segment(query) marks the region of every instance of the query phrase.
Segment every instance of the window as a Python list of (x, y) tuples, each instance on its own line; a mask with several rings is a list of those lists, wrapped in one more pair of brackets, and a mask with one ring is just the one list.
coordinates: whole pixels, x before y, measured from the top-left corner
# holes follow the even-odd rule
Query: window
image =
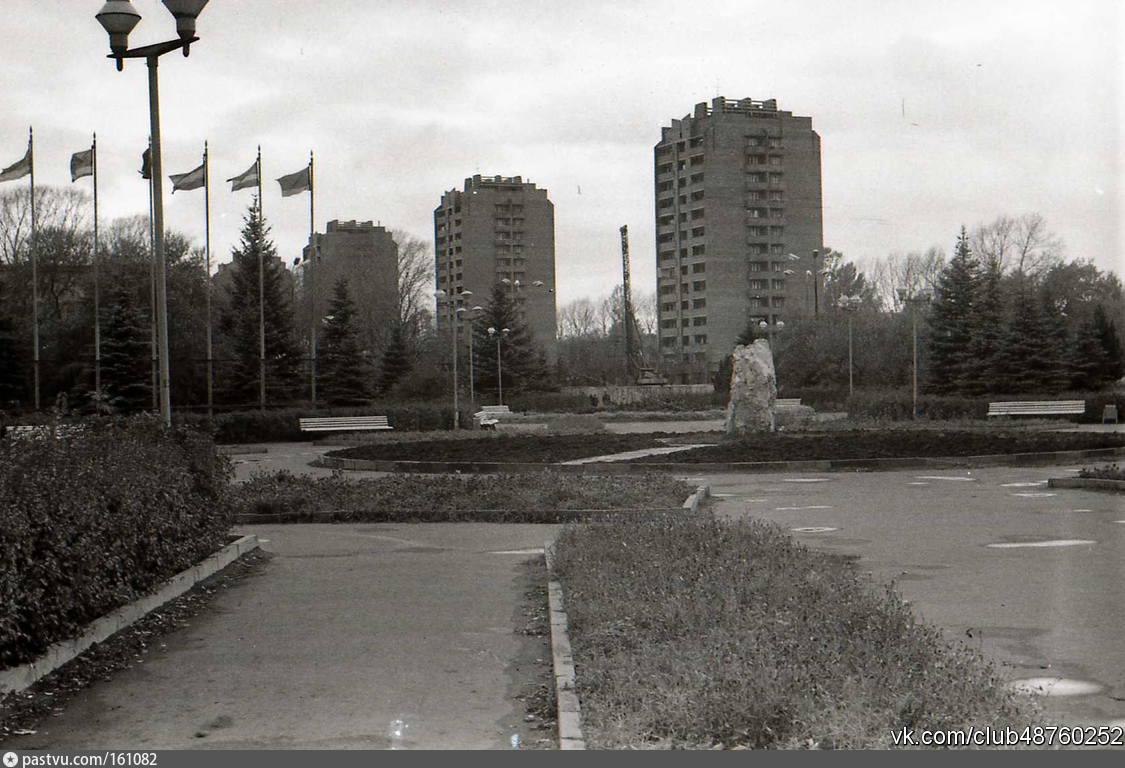
[(778, 208), (771, 208), (770, 211), (770, 217), (774, 219), (779, 219), (784, 218), (784, 209)]
[(694, 336), (696, 344), (707, 344), (707, 334), (698, 334)]
[(692, 272), (696, 274), (705, 272), (706, 266), (706, 262), (700, 262), (692, 265)]
[(666, 233), (658, 236), (658, 243), (663, 244), (673, 242), (675, 239), (675, 233)]
[(704, 218), (705, 214), (705, 209), (701, 208), (691, 210), (691, 219), (695, 220)]
[(778, 273), (783, 272), (784, 267), (784, 263), (780, 262), (771, 262), (771, 268), (773, 272)]
[(691, 237), (703, 237), (705, 234), (705, 228), (701, 226), (692, 228), (691, 233)]
[(748, 305), (751, 308), (762, 308), (762, 299), (759, 297), (750, 297)]
[(692, 307), (697, 310), (702, 309), (706, 307), (706, 298), (701, 298), (699, 299), (695, 299), (692, 303)]
[(677, 187), (680, 188), (687, 186), (688, 182), (686, 178), (680, 177), (677, 182)]
[(759, 226), (749, 226), (749, 237), (763, 237), (767, 235), (767, 227)]
[(769, 165), (774, 166), (780, 166), (782, 163), (782, 157), (777, 155), (771, 155), (769, 158)]
[(666, 181), (658, 184), (657, 188), (658, 192), (662, 192), (669, 191), (673, 189), (673, 181)]
[(784, 245), (780, 244), (771, 244), (770, 249), (770, 255), (781, 255), (785, 253), (785, 249)]
[(750, 191), (747, 196), (749, 201), (758, 201), (763, 199), (763, 191)]
[(701, 292), (706, 291), (706, 281), (695, 281), (692, 285), (694, 291)]
[(705, 155), (697, 155), (690, 158), (690, 164), (693, 166), (697, 166), (703, 164), (705, 161)]
[(782, 145), (782, 141), (780, 137), (770, 137), (767, 145), (771, 148), (780, 148)]
[(784, 235), (784, 226), (771, 226), (769, 229), (769, 234), (774, 237), (779, 237)]
[(684, 300), (682, 301), (681, 302), (681, 310), (687, 310), (689, 307), (689, 301), (685, 300)]
[(747, 181), (750, 183), (763, 183), (765, 180), (765, 174), (759, 173), (747, 173)]
[(675, 328), (677, 324), (676, 319), (672, 318), (673, 319), (666, 319), (661, 321), (661, 327), (667, 329)]
[(692, 324), (696, 327), (703, 326), (707, 326), (707, 317), (698, 316), (693, 319)]
[(662, 174), (670, 172), (674, 169), (671, 163), (665, 163), (667, 164), (662, 164), (657, 167), (657, 173)]
[(675, 258), (675, 251), (664, 251), (660, 253), (660, 260), (671, 260)]
[(687, 196), (685, 195), (680, 195), (679, 197), (679, 201), (680, 205), (686, 205), (687, 203)]
[(692, 201), (698, 201), (704, 199), (705, 193), (701, 190), (692, 193), (691, 197)]
[(763, 255), (765, 252), (765, 246), (761, 244), (751, 244), (749, 247), (749, 251), (751, 255)]
[(684, 170), (686, 166), (686, 162), (683, 160), (678, 160), (676, 163), (676, 170), (679, 171)]
[(783, 192), (780, 190), (770, 190), (769, 197), (770, 201), (775, 201), (775, 202), (783, 200)]
[(679, 221), (682, 222), (686, 222), (687, 220), (687, 213), (685, 212), (680, 214), (679, 215)]
[(691, 322), (691, 318), (683, 318), (681, 322), (682, 327), (686, 328), (690, 326)]
[(768, 289), (768, 280), (763, 280), (755, 279), (749, 281), (749, 286), (750, 290), (763, 291)]
[(675, 302), (671, 302), (667, 303), (661, 303), (661, 312), (671, 312), (675, 311)]
[(749, 263), (749, 270), (752, 272), (762, 272), (767, 271), (767, 266), (765, 262), (758, 261), (754, 261)]
[(761, 139), (758, 137), (752, 137), (754, 136), (748, 138), (748, 147), (752, 148), (761, 146)]
[(783, 173), (769, 173), (769, 179), (770, 183), (781, 183), (783, 178)]
[(690, 175), (690, 180), (691, 184), (698, 184), (704, 182), (704, 173), (698, 173)]
[(514, 245), (513, 247), (513, 251), (517, 253), (522, 253), (523, 251), (523, 245)]
[(785, 291), (785, 279), (774, 279), (771, 283), (772, 290), (777, 291)]
[(665, 226), (674, 223), (674, 216), (670, 214), (667, 215), (663, 215), (658, 218), (658, 225)]
[(754, 166), (760, 165), (764, 164), (764, 157), (759, 155), (751, 155), (748, 159), (749, 165)]
[(676, 293), (676, 285), (664, 285), (660, 287), (660, 293), (665, 295), (670, 294)]
[(748, 217), (753, 218), (761, 218), (761, 209), (755, 208), (751, 208), (747, 210)]
[(688, 249), (684, 248), (680, 250), (680, 257), (682, 258), (686, 258), (688, 254), (687, 250)]
[(783, 308), (785, 305), (785, 296), (773, 296), (772, 299), (772, 308)]
[(673, 337), (663, 337), (662, 340), (662, 346), (667, 347), (674, 347), (676, 339)]
[(680, 269), (680, 274), (683, 275), (687, 275), (688, 273), (688, 266), (686, 265), (682, 265)]
[(681, 293), (685, 293), (689, 292), (689, 287), (688, 283), (682, 283), (681, 286)]
[(689, 147), (695, 148), (696, 147), (702, 146), (703, 141), (703, 137), (695, 137), (690, 139), (689, 143)]
[(673, 198), (669, 197), (658, 200), (658, 209), (668, 208), (673, 206), (674, 202)]
[(682, 346), (686, 346), (690, 345), (690, 336), (683, 336), (682, 339)]
[(693, 256), (701, 256), (705, 254), (705, 244), (701, 244), (692, 247), (691, 251)]

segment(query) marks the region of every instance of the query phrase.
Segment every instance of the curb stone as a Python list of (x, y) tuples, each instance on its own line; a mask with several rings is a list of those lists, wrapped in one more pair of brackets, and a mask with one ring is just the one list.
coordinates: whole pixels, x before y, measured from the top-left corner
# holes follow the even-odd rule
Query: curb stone
[(666, 463), (632, 463), (600, 462), (576, 465), (516, 462), (433, 462), (348, 459), (324, 456), (311, 462), (310, 466), (332, 469), (431, 474), (439, 473), (518, 474), (551, 471), (576, 474), (641, 474), (654, 471), (697, 474), (702, 473), (744, 472), (751, 473), (827, 471), (877, 471), (924, 468), (964, 468), (1042, 463), (1068, 463), (1125, 456), (1125, 447), (1084, 450), (1011, 454), (995, 454), (963, 457), (846, 459), (760, 462)]
[(0, 672), (0, 697), (24, 690), (46, 675), (72, 660), (93, 645), (104, 641), (117, 632), (131, 625), (152, 611), (189, 590), (197, 584), (233, 562), (241, 556), (261, 546), (257, 536), (252, 534), (242, 536), (199, 563), (181, 572), (165, 582), (155, 591), (93, 622), (79, 637), (61, 641), (50, 646), (43, 655), (34, 661)]
[(1125, 493), (1125, 481), (1106, 478), (1050, 478), (1048, 482), (1048, 488), (1077, 489)]
[[(544, 551), (548, 573), (548, 602), (553, 670), (555, 682), (560, 750), (583, 750), (587, 748), (582, 728), (580, 701), (575, 688), (576, 676), (572, 649), (568, 632), (568, 622), (561, 583), (549, 577), (554, 567), (554, 541), (546, 541)], [(709, 495), (709, 485), (703, 484), (683, 502), (682, 509), (694, 512)]]
[(550, 579), (550, 573), (553, 569), (554, 541), (547, 541), (544, 548), (548, 572), (548, 601), (553, 670), (555, 683), (559, 740), (559, 750), (586, 750), (586, 744), (581, 725), (581, 712), (580, 703), (575, 687), (575, 669), (567, 626), (567, 620), (561, 583)]

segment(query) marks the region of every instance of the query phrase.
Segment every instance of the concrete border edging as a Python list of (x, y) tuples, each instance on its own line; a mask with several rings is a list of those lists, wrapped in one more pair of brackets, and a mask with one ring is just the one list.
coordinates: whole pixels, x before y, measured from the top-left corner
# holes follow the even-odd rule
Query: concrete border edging
[(544, 548), (548, 572), (548, 603), (553, 671), (556, 694), (557, 718), (560, 750), (586, 750), (586, 744), (581, 724), (581, 708), (575, 685), (575, 667), (568, 632), (565, 608), (561, 583), (552, 579), (550, 575), (553, 569), (554, 541), (547, 541)]
[(1106, 478), (1050, 478), (1048, 482), (1048, 488), (1071, 489), (1077, 489), (1125, 493), (1125, 481)]
[(1125, 447), (1083, 450), (1012, 454), (996, 454), (960, 457), (933, 457), (779, 461), (770, 462), (652, 463), (601, 462), (573, 465), (518, 462), (428, 462), (393, 460), (365, 460), (323, 456), (311, 462), (310, 466), (332, 469), (431, 474), (441, 473), (468, 474), (521, 474), (550, 471), (578, 474), (640, 474), (656, 471), (691, 474), (737, 472), (757, 473), (782, 472), (871, 471), (925, 468), (941, 469), (1015, 465), (1039, 463), (1068, 463), (1088, 459), (1103, 459), (1125, 456)]
[(164, 583), (155, 591), (93, 622), (79, 637), (61, 641), (52, 645), (37, 660), (0, 672), (0, 697), (26, 689), (43, 677), (72, 660), (90, 647), (105, 640), (117, 632), (128, 627), (152, 611), (189, 590), (198, 583), (224, 568), (244, 554), (261, 547), (257, 535), (243, 535), (199, 563), (181, 572)]
[(697, 487), (696, 491), (689, 496), (685, 501), (681, 507), (686, 511), (696, 512), (702, 501), (709, 497), (709, 485), (704, 484)]

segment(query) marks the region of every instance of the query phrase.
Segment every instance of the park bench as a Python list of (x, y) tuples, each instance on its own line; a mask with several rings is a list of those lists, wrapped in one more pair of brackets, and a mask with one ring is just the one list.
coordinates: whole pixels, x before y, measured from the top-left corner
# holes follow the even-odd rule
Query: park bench
[(389, 425), (387, 416), (353, 416), (349, 417), (323, 417), (299, 418), (300, 431), (305, 432), (369, 431), (394, 429)]
[(1026, 401), (1004, 402), (990, 402), (987, 417), (1002, 416), (1065, 416), (1069, 415), (1080, 416), (1085, 413), (1085, 400), (1060, 400), (1058, 401)]
[(801, 405), (801, 398), (780, 398), (775, 401), (775, 407), (783, 408), (788, 407), (797, 407)]
[(480, 429), (494, 429), (501, 417), (509, 416), (513, 414), (507, 405), (499, 405), (497, 406), (483, 406), (481, 411), (475, 413), (473, 417)]

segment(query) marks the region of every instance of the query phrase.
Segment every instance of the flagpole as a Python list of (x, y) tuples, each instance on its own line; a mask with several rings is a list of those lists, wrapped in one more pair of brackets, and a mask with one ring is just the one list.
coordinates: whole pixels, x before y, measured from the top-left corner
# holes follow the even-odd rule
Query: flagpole
[(154, 412), (159, 411), (159, 393), (157, 338), (156, 297), (156, 280), (155, 269), (156, 261), (154, 207), (153, 182), (154, 173), (152, 167), (152, 141), (150, 135), (149, 144), (149, 164), (150, 240), (150, 308), (151, 362), (152, 394), (152, 407)]
[(30, 208), (31, 230), (30, 244), (32, 268), (33, 328), (33, 358), (34, 380), (34, 407), (37, 412), (40, 408), (40, 354), (39, 331), (39, 310), (37, 264), (37, 236), (35, 210), (34, 144), (33, 137), (33, 128), (29, 126), (30, 185)]
[(310, 254), (312, 258), (310, 264), (311, 330), (311, 376), (310, 387), (312, 408), (316, 408), (316, 388), (317, 376), (316, 363), (317, 343), (315, 305), (315, 280), (314, 275), (318, 249), (315, 240), (315, 203), (314, 162), (313, 153), (310, 149), (309, 177), (310, 197)]
[(100, 398), (101, 388), (100, 326), (100, 280), (99, 269), (100, 263), (99, 240), (98, 205), (97, 143), (95, 131), (93, 135), (92, 152), (93, 197), (94, 223), (94, 262), (93, 266), (94, 282), (94, 333), (95, 355), (95, 391)]
[(259, 208), (258, 212), (260, 232), (262, 236), (258, 245), (259, 291), (259, 340), (260, 410), (264, 410), (266, 397), (266, 380), (265, 375), (266, 343), (264, 309), (264, 218), (262, 174), (261, 161), (261, 149), (259, 144), (257, 159), (258, 200)]
[(205, 149), (203, 157), (204, 171), (205, 206), (205, 257), (206, 279), (206, 319), (207, 411), (208, 425), (211, 425), (213, 417), (213, 344), (212, 317), (212, 288), (210, 250), (209, 182), (209, 153), (208, 144), (205, 139)]

